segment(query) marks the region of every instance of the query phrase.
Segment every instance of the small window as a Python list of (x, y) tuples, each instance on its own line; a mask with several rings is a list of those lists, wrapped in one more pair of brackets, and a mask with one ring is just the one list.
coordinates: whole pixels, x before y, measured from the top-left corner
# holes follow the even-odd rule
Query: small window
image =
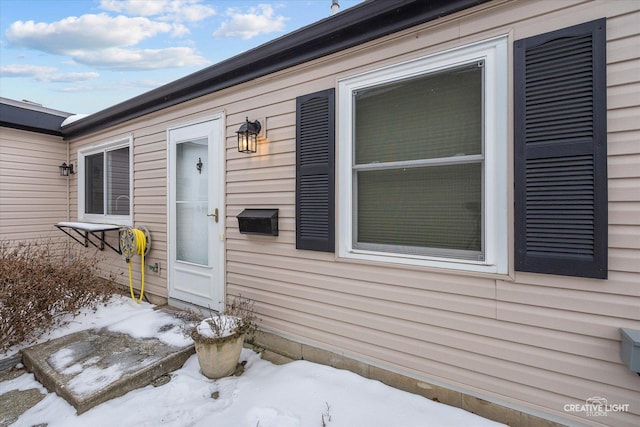
[(501, 38), (346, 79), (340, 83), (341, 110), (340, 123), (341, 168), (340, 227), (346, 231), (340, 233), (340, 255), (347, 257), (503, 273), (507, 271), (506, 230), (506, 38)]
[(131, 216), (131, 154), (130, 139), (126, 139), (93, 148), (85, 148), (79, 152), (79, 218), (89, 221), (129, 224)]

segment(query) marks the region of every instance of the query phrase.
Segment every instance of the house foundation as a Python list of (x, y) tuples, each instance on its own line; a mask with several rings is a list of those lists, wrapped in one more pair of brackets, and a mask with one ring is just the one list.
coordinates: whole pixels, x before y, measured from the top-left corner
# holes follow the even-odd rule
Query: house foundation
[(304, 360), (350, 371), (369, 379), (376, 380), (400, 390), (419, 395), (438, 402), (463, 409), (486, 418), (512, 426), (541, 427), (561, 427), (566, 425), (491, 402), (475, 396), (430, 383), (405, 375), (384, 369), (334, 352), (298, 342), (270, 332), (261, 330), (257, 332), (251, 341), (245, 343), (245, 345), (261, 353), (262, 358), (276, 364), (283, 364), (298, 360)]

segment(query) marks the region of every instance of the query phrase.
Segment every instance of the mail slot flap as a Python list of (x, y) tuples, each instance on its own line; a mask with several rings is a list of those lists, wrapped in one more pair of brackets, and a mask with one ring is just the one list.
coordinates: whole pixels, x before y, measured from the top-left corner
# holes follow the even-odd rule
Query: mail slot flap
[(278, 213), (279, 209), (246, 209), (237, 215), (240, 233), (245, 234), (251, 234), (277, 236), (278, 234)]

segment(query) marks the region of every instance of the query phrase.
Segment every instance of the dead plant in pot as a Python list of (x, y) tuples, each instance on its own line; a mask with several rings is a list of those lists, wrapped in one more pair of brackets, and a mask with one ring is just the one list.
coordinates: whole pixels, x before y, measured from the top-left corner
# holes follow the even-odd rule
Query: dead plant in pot
[(251, 335), (255, 332), (257, 319), (254, 310), (254, 302), (250, 299), (239, 296), (232, 298), (226, 305), (224, 312), (213, 314), (199, 322), (191, 331), (190, 335), (195, 343), (195, 347), (202, 374), (209, 378), (216, 379), (230, 375), (235, 371), (246, 336)]

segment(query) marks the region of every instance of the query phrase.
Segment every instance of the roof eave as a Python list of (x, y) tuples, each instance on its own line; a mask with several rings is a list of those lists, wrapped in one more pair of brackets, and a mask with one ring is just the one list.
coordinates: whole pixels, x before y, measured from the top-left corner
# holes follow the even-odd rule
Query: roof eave
[(28, 131), (43, 134), (53, 135), (62, 137), (61, 125), (66, 118), (72, 114), (33, 105), (5, 98), (0, 98), (0, 127), (5, 127)]
[(0, 121), (0, 127), (10, 128), (42, 134), (57, 136), (62, 138), (64, 136), (60, 130), (55, 130), (39, 127), (27, 126), (8, 122)]

